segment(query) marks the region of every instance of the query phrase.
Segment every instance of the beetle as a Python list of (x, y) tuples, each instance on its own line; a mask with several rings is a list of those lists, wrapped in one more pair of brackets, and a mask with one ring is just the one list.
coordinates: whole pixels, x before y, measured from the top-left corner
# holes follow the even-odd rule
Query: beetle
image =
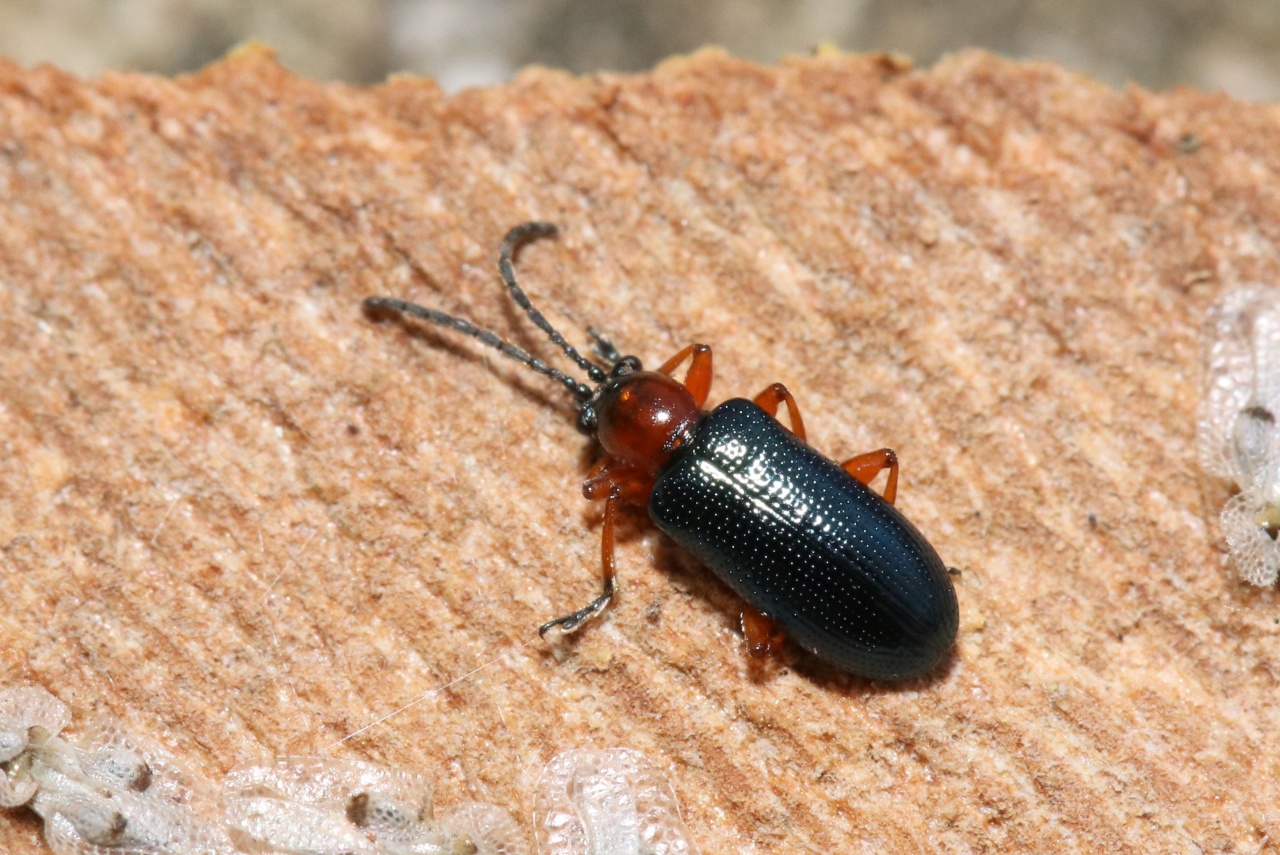
[[(958, 604), (948, 571), (931, 545), (895, 507), (899, 466), (890, 448), (858, 455), (838, 465), (809, 446), (797, 402), (783, 383), (773, 383), (752, 399), (734, 398), (705, 411), (712, 380), (712, 350), (706, 344), (689, 344), (652, 372), (644, 370), (638, 357), (622, 355), (607, 338), (589, 327), (598, 363), (582, 355), (538, 312), (516, 280), (513, 259), (522, 244), (558, 233), (551, 223), (528, 222), (509, 230), (501, 245), (498, 270), (511, 298), (549, 339), (587, 375), (583, 382), (465, 319), (394, 298), (374, 296), (363, 301), (368, 317), (416, 318), (469, 336), (561, 384), (574, 397), (580, 431), (598, 441), (603, 453), (582, 484), (585, 498), (604, 501), (601, 547), (602, 593), (587, 606), (542, 625), (540, 634), (572, 632), (605, 610), (616, 593), (614, 534), (619, 505), (645, 505), (656, 526), (712, 570), (745, 601), (741, 624), (752, 656), (766, 656), (788, 635), (804, 649), (841, 669), (870, 679), (897, 680), (919, 676), (933, 668), (953, 645), (958, 627)], [(889, 471), (882, 495), (867, 486), (883, 470)], [(682, 383), (672, 376), (686, 360), (689, 364)], [(790, 430), (775, 418), (785, 404)]]

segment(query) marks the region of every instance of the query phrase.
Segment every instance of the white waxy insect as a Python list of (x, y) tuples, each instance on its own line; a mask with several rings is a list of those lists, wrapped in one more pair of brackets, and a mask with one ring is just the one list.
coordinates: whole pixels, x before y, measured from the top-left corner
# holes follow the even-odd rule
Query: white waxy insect
[(1280, 296), (1280, 288), (1248, 284), (1228, 291), (1211, 307), (1204, 335), (1204, 377), (1198, 422), (1198, 445), (1201, 464), (1208, 474), (1231, 479), (1240, 490), (1222, 509), (1221, 528), (1233, 561), (1242, 578), (1256, 585), (1273, 585), (1280, 573), (1280, 452)]
[(695, 855), (698, 851), (682, 821), (674, 792), (664, 777), (638, 751), (620, 748), (605, 750), (575, 749), (559, 754), (547, 765), (538, 783), (534, 811), (535, 830), (541, 855)]
[(42, 688), (24, 687), (0, 688), (0, 760), (4, 774), (0, 775), (0, 807), (13, 807), (30, 802), (40, 784), (31, 773), (32, 762), (30, 753), (33, 742), (39, 744), (58, 735), (71, 719), (70, 708)]
[(57, 855), (223, 855), (233, 850), (220, 824), (214, 821), (218, 811), (210, 795), (159, 746), (127, 732), (111, 722), (100, 722), (72, 744), (58, 735), (70, 719), (69, 710), (43, 689), (23, 687), (0, 689), (0, 740), (9, 759), (0, 762), (4, 775), (0, 795), (5, 805), (28, 804), (44, 821), (45, 840)]
[(478, 802), (465, 802), (452, 806), (443, 816), (440, 823), (460, 838), (468, 839), (475, 845), (478, 855), (528, 855), (527, 838), (507, 812), (496, 806)]
[(296, 855), (521, 855), (527, 852), (511, 819), (498, 808), (480, 804), (462, 806), (438, 822), (432, 818), (432, 785), (421, 775), (361, 762), (312, 757), (281, 757), (271, 764), (239, 768), (229, 773), (224, 786), (225, 819), (235, 843), (245, 852), (278, 852)]

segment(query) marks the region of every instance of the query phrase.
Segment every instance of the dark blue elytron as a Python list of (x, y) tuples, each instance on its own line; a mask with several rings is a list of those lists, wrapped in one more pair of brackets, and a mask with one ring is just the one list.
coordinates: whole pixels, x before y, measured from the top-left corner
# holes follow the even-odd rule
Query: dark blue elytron
[(957, 602), (948, 572), (930, 544), (894, 506), (789, 432), (751, 401), (733, 398), (707, 414), (694, 432), (690, 445), (675, 454), (658, 476), (647, 507), (659, 529), (716, 572), (740, 597), (776, 620), (802, 648), (839, 667), (868, 678), (889, 680), (915, 677), (935, 666), (955, 641), (958, 623)]

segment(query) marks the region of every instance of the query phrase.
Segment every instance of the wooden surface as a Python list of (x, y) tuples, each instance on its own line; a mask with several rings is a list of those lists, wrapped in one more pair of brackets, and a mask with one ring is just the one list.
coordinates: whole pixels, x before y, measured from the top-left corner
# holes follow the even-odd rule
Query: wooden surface
[[(187, 79), (113, 75), (88, 83), (50, 69), (0, 68), (0, 682), (45, 685), (83, 716), (106, 712), (159, 739), (212, 779), (233, 765), (288, 751), (360, 757), (433, 771), (440, 804), (477, 796), (527, 818), (541, 766), (567, 746), (632, 746), (667, 767), (704, 853), (1259, 852), (1280, 847), (1280, 597), (1236, 582), (1217, 544), (1216, 513), (1225, 489), (1198, 476), (1193, 443), (1199, 323), (1221, 287), (1280, 273), (1280, 110), (1210, 94), (1113, 91), (1058, 69), (966, 53), (919, 73), (890, 58), (825, 54), (762, 68), (707, 51), (640, 75), (584, 78), (531, 69), (506, 86), (447, 98), (427, 80), (397, 79), (371, 90), (322, 85), (291, 75), (251, 48)], [(741, 647), (734, 596), (634, 515), (619, 547), (622, 598), (605, 619), (558, 649), (538, 641), (534, 627), (595, 595), (600, 512), (578, 493), (590, 457), (560, 390), (469, 343), (364, 319), (358, 301), (374, 293), (404, 296), (470, 316), (548, 357), (552, 352), (505, 301), (495, 275), (496, 246), (507, 227), (531, 217), (560, 223), (563, 237), (528, 247), (520, 262), (525, 286), (574, 341), (593, 323), (653, 365), (691, 340), (715, 347), (714, 401), (783, 380), (798, 396), (813, 444), (838, 458), (889, 444), (903, 461), (899, 504), (962, 575), (957, 654), (931, 679), (890, 687), (848, 678), (796, 654), (754, 674)], [(38, 823), (26, 812), (0, 814), (0, 848), (37, 852)], [(339, 744), (340, 740), (416, 698), (421, 702)]]

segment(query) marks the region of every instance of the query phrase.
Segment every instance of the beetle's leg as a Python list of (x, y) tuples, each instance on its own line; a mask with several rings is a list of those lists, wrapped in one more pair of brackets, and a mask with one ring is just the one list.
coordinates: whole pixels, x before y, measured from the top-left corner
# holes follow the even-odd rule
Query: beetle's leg
[(653, 485), (653, 477), (640, 470), (622, 463), (612, 457), (606, 455), (594, 466), (583, 483), (583, 496), (589, 500), (606, 499), (616, 491), (619, 500), (631, 504), (646, 504)]
[(887, 448), (858, 455), (844, 462), (841, 467), (857, 480), (867, 486), (884, 469), (889, 469), (889, 476), (883, 492), (884, 499), (891, 504), (895, 503), (898, 475), (898, 462), (896, 454), (892, 449)]
[(544, 637), (555, 627), (562, 633), (574, 632), (587, 621), (603, 612), (616, 593), (616, 572), (614, 550), (614, 532), (618, 504), (623, 501), (634, 501), (649, 494), (652, 488), (652, 478), (638, 470), (618, 464), (613, 458), (605, 457), (593, 469), (583, 486), (584, 495), (589, 499), (605, 498), (601, 546), (602, 593), (587, 606), (572, 613), (546, 623), (539, 628), (539, 634)]
[(685, 347), (658, 369), (659, 373), (670, 376), (685, 359), (693, 357), (685, 378), (684, 383), (699, 407), (703, 406), (709, 394), (712, 381), (712, 352), (710, 346), (695, 343)]
[(762, 658), (777, 650), (784, 640), (785, 636), (778, 623), (772, 618), (750, 605), (745, 605), (742, 611), (741, 618), (742, 629), (746, 639), (749, 654), (754, 658)]
[(572, 613), (546, 623), (539, 628), (539, 635), (545, 638), (548, 632), (557, 627), (562, 633), (569, 633), (578, 629), (582, 624), (604, 611), (616, 592), (614, 550), (614, 526), (619, 490), (615, 487), (606, 500), (602, 537), (602, 576), (603, 582), (601, 595), (585, 607)]
[(789, 416), (791, 427), (791, 432), (802, 441), (806, 439), (806, 431), (795, 399), (783, 383), (774, 383), (765, 389), (753, 399), (755, 404), (771, 416), (776, 418), (780, 404), (785, 401)]

